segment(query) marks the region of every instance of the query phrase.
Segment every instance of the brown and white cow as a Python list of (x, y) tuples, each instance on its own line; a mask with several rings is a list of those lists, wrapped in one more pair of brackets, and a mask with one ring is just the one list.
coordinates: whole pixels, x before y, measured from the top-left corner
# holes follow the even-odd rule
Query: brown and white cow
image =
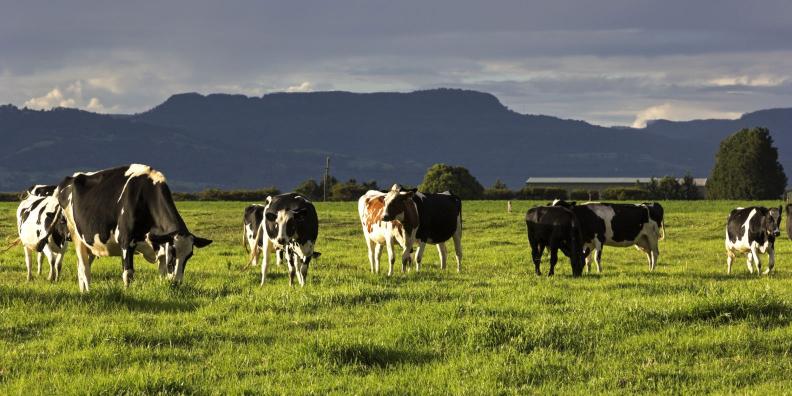
[(457, 263), (457, 272), (461, 271), (462, 248), (461, 243), (462, 230), (461, 207), (461, 199), (449, 192), (437, 193), (421, 193), (414, 189), (405, 191), (398, 184), (394, 184), (389, 192), (385, 195), (383, 221), (399, 221), (405, 229), (406, 238), (402, 262), (404, 267), (410, 260), (413, 245), (416, 240), (419, 244), (416, 254), (416, 270), (419, 270), (426, 243), (436, 244), (439, 252), (441, 268), (446, 269), (446, 251), (445, 242), (453, 238)]
[[(372, 273), (379, 273), (380, 256), (383, 244), (387, 249), (389, 265), (388, 276), (392, 276), (395, 259), (394, 252), (394, 241), (402, 247), (403, 256), (410, 257), (406, 248), (408, 236), (415, 239), (416, 228), (412, 228), (408, 235), (402, 222), (398, 220), (388, 221), (383, 221), (386, 193), (374, 190), (370, 190), (359, 198), (358, 205), (359, 215), (368, 251), (368, 257)], [(406, 268), (406, 261), (402, 261), (402, 273)]]

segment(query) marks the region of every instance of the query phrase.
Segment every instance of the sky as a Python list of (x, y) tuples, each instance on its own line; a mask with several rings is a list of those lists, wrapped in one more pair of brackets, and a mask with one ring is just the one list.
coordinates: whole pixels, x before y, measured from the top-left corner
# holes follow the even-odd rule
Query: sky
[(358, 92), (409, 91), (447, 86), (491, 92), (513, 111), (583, 120), (596, 124), (642, 127), (651, 119), (737, 118), (742, 113), (765, 108), (792, 107), (792, 3), (788, 1), (676, 1), (607, 0), (503, 1), (430, 0), (416, 1), (227, 1), (171, 0), (123, 2), (93, 1), (0, 1), (0, 102), (42, 110), (60, 105), (104, 113), (133, 113), (148, 110), (177, 92), (238, 93), (254, 96), (283, 91), (297, 92), (339, 90)]

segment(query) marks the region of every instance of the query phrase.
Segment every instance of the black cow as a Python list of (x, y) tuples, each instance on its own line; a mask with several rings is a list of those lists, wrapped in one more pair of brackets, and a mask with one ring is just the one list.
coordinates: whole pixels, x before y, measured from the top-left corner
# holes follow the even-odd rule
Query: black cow
[(558, 206), (542, 206), (529, 209), (525, 217), (530, 248), (536, 275), (541, 275), (540, 268), (541, 257), (545, 248), (550, 250), (550, 269), (548, 275), (554, 275), (554, 271), (558, 258), (559, 248), (570, 260), (573, 276), (580, 276), (584, 267), (581, 227), (579, 220), (571, 209)]
[(654, 270), (659, 256), (658, 241), (664, 237), (664, 211), (660, 203), (626, 204), (602, 203), (586, 203), (578, 206), (573, 202), (567, 202), (560, 200), (555, 200), (551, 205), (567, 207), (573, 210), (581, 223), (583, 239), (583, 247), (586, 254), (586, 264), (589, 271), (592, 259), (596, 263), (598, 272), (601, 272), (601, 258), (604, 245), (620, 247), (635, 246), (646, 254), (650, 270)]
[(148, 262), (159, 261), (160, 274), (181, 283), (186, 263), (193, 254), (193, 247), (205, 247), (213, 241), (198, 237), (189, 232), (173, 201), (171, 193), (163, 174), (146, 165), (132, 164), (96, 172), (78, 173), (64, 179), (58, 186), (55, 192), (67, 221), (78, 259), (78, 283), (81, 291), (88, 292), (91, 276), (91, 264), (96, 256), (122, 256), (122, 276), (125, 286), (129, 286), (134, 276), (133, 257), (135, 252), (141, 253)]
[(773, 270), (775, 262), (774, 246), (775, 238), (781, 235), (780, 226), (782, 219), (782, 207), (767, 209), (769, 208), (758, 206), (744, 208), (737, 208), (731, 211), (727, 222), (725, 244), (727, 255), (727, 273), (731, 273), (732, 262), (736, 254), (747, 253), (747, 266), (750, 273), (754, 273), (754, 264), (759, 275), (761, 272), (761, 265), (758, 252), (767, 253), (769, 258), (768, 267), (764, 273), (769, 274)]
[(385, 196), (383, 221), (399, 221), (404, 228), (405, 232), (405, 248), (402, 258), (402, 271), (411, 259), (412, 246), (417, 240), (419, 244), (416, 254), (416, 269), (419, 271), (426, 243), (436, 244), (439, 252), (441, 268), (445, 270), (447, 253), (445, 242), (453, 238), (457, 263), (457, 272), (461, 271), (462, 250), (461, 243), (462, 230), (461, 207), (461, 199), (448, 191), (441, 193), (420, 193), (415, 189), (403, 191), (400, 185), (394, 184)]
[(267, 233), (262, 250), (261, 284), (263, 287), (266, 277), (269, 255), (273, 251), (283, 255), (287, 262), (289, 271), (289, 282), (291, 287), (296, 274), (301, 287), (305, 284), (311, 259), (319, 257), (321, 253), (313, 251), (318, 235), (318, 217), (315, 207), (309, 200), (295, 193), (288, 193), (280, 195), (267, 197), (262, 226)]

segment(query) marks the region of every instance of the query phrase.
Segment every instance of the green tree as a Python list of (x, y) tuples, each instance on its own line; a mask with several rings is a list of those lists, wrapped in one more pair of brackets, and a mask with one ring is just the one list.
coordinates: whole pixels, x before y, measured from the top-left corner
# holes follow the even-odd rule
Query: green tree
[(709, 199), (749, 199), (753, 200), (768, 199), (777, 199), (783, 194), (787, 180), (782, 166), (779, 162), (777, 149), (773, 145), (773, 140), (768, 129), (764, 128), (743, 129), (731, 135), (722, 141), (715, 159), (715, 163), (707, 183), (707, 193)]
[(515, 193), (508, 189), (508, 186), (504, 182), (499, 179), (497, 179), (492, 186), (484, 190), (483, 198), (489, 200), (497, 200), (512, 199)]
[(322, 186), (313, 179), (308, 179), (303, 182), (294, 189), (295, 192), (313, 201), (318, 201), (322, 199), (323, 191)]
[(444, 164), (435, 164), (428, 169), (421, 184), (417, 187), (420, 191), (435, 192), (451, 191), (463, 199), (478, 199), (483, 196), (484, 188), (469, 172), (466, 168), (459, 166), (451, 166)]

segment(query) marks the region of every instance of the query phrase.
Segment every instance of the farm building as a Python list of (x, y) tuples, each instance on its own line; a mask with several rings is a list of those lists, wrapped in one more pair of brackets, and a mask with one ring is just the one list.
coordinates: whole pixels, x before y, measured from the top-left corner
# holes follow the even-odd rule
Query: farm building
[[(552, 187), (565, 189), (568, 193), (574, 190), (601, 191), (608, 188), (621, 187), (632, 187), (639, 183), (644, 184), (650, 182), (651, 178), (647, 177), (529, 177), (526, 181), (526, 187)], [(700, 196), (705, 198), (706, 194), (706, 178), (694, 178), (694, 184)], [(683, 178), (678, 178), (677, 181), (682, 183)]]

